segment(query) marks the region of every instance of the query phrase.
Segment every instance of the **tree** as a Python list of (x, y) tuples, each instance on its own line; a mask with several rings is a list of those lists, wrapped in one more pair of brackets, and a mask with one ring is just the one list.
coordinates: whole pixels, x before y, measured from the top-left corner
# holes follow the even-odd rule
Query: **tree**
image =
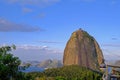
[(21, 72), (19, 70), (19, 66), (21, 62), (18, 57), (13, 56), (13, 54), (11, 54), (11, 51), (16, 49), (15, 45), (11, 46), (8, 46), (0, 47), (0, 80), (11, 80), (9, 79), (15, 80), (19, 75), (20, 77)]
[(69, 66), (64, 66), (60, 68), (56, 68), (48, 69), (43, 72), (46, 77), (55, 77), (56, 80), (101, 80), (102, 74), (102, 73), (89, 69), (88, 68), (76, 65), (71, 65)]

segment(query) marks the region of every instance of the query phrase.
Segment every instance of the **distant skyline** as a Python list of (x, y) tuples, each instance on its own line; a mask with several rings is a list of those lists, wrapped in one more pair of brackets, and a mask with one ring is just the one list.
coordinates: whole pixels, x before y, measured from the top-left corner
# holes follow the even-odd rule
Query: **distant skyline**
[(80, 28), (81, 28), (86, 31), (96, 39), (100, 46), (102, 50), (106, 60), (118, 60), (120, 57), (120, 27), (120, 1), (118, 0), (0, 0), (0, 11), (1, 9), (0, 16), (0, 44), (1, 46), (6, 45), (10, 45), (14, 44), (18, 47), (16, 51), (14, 51), (14, 55), (19, 57), (22, 61), (35, 60), (42, 61), (40, 60), (51, 59), (58, 59), (62, 60), (64, 49), (68, 40), (73, 32)]

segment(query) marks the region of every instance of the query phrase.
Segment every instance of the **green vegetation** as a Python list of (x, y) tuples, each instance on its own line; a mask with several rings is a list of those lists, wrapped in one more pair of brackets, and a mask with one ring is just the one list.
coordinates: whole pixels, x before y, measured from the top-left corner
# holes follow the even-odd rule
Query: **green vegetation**
[(13, 54), (9, 53), (14, 49), (15, 49), (17, 48), (13, 45), (14, 46), (9, 46), (1, 47), (0, 50), (0, 80), (29, 80), (27, 76), (28, 75), (24, 75), (26, 74), (19, 71), (19, 69), (20, 71), (19, 66), (21, 62), (18, 57), (14, 57)]
[(20, 71), (20, 67), (18, 66), (22, 63), (21, 62), (18, 57), (13, 56), (13, 54), (11, 54), (11, 51), (17, 47), (13, 46), (4, 46), (6, 47), (1, 47), (0, 50), (0, 80), (101, 80), (101, 74), (97, 72), (91, 70), (84, 67), (82, 67), (75, 65), (69, 66), (65, 66), (60, 68), (56, 68), (48, 69), (43, 72), (38, 72), (24, 73)]
[(86, 68), (74, 65), (70, 66), (67, 66), (59, 68), (56, 68), (48, 69), (41, 73), (35, 73), (37, 72), (32, 73), (28, 73), (28, 75), (31, 75), (33, 79), (34, 80), (47, 80), (45, 79), (50, 80), (101, 80), (102, 74), (91, 70)]

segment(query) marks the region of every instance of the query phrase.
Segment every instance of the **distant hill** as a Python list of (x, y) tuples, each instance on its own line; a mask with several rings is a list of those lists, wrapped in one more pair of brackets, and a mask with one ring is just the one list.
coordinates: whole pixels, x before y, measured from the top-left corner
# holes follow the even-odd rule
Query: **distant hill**
[(36, 66), (36, 65), (41, 63), (38, 61), (28, 61), (24, 62), (21, 62), (23, 63), (19, 66), (25, 66), (29, 65), (32, 66)]
[(54, 59), (56, 60), (47, 59), (49, 60), (42, 61), (39, 65), (38, 63), (37, 67), (46, 68), (54, 68), (61, 67), (62, 66), (62, 62), (59, 60)]
[(62, 62), (62, 61), (55, 59), (54, 60), (48, 59), (49, 60), (40, 61), (42, 62), (36, 61), (30, 61), (24, 62), (20, 65), (23, 66), (28, 66), (28, 65), (42, 68), (54, 68), (61, 67), (63, 65)]
[(120, 66), (120, 60), (119, 60), (115, 62), (115, 66), (116, 65)]
[[(120, 60), (119, 60), (115, 62), (114, 65), (116, 66), (120, 66)], [(120, 72), (120, 68), (116, 68), (116, 70)]]

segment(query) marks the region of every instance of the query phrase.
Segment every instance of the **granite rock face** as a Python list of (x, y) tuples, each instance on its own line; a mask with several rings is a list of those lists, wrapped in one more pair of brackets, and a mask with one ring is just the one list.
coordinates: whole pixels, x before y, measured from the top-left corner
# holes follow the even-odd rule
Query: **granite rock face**
[(72, 33), (72, 34), (66, 45), (64, 52), (63, 60), (63, 64), (64, 66), (71, 65), (78, 65), (86, 67), (91, 69), (98, 70), (100, 65), (100, 64), (104, 64), (104, 58), (101, 50), (96, 40), (85, 31), (81, 29), (80, 29), (76, 31)]

